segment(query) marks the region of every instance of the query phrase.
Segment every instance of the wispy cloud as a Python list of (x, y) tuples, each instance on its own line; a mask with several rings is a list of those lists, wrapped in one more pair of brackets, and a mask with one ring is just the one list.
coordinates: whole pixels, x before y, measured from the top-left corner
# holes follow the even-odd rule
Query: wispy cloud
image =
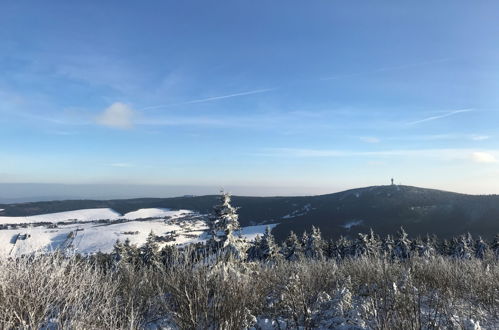
[(176, 103), (161, 105), (150, 106), (139, 109), (141, 110), (150, 110), (170, 107), (184, 105), (200, 103), (210, 102), (219, 100), (250, 95), (256, 94), (265, 93), (275, 90), (275, 88), (269, 88), (265, 89), (258, 89), (254, 90), (235, 93), (223, 95), (197, 99)]
[(383, 67), (363, 72), (340, 74), (322, 78), (320, 80), (326, 81), (329, 80), (333, 80), (352, 77), (368, 75), (378, 73), (394, 71), (403, 70), (418, 67), (439, 63), (447, 62), (452, 60), (455, 58), (442, 58), (438, 59), (411, 63), (395, 66), (391, 66)]
[(379, 138), (375, 137), (360, 137), (359, 139), (363, 142), (367, 143), (374, 144), (381, 142), (381, 140)]
[(355, 151), (328, 149), (314, 149), (292, 148), (275, 148), (267, 149), (258, 155), (262, 156), (277, 157), (312, 158), (328, 158), (351, 157), (405, 157), (430, 158), (444, 160), (471, 160), (477, 163), (494, 163), (499, 162), (497, 155), (499, 155), (499, 150), (495, 150), (479, 151), (471, 149), (454, 149), (450, 148), (434, 149), (404, 149), (390, 150), (368, 151)]
[(122, 168), (127, 168), (134, 167), (134, 165), (130, 163), (119, 162), (115, 163), (107, 164), (108, 166)]
[(135, 115), (135, 111), (128, 105), (120, 102), (115, 102), (110, 106), (103, 111), (96, 119), (96, 123), (100, 125), (116, 128), (126, 129), (133, 127), (133, 119)]
[(456, 110), (447, 112), (439, 115), (436, 115), (425, 118), (407, 123), (407, 125), (416, 125), (421, 123), (428, 122), (445, 118), (453, 116), (458, 114), (476, 111), (473, 109), (459, 109), (461, 110)]
[(490, 136), (484, 135), (472, 135), (470, 138), (471, 140), (476, 141), (482, 141), (490, 139)]

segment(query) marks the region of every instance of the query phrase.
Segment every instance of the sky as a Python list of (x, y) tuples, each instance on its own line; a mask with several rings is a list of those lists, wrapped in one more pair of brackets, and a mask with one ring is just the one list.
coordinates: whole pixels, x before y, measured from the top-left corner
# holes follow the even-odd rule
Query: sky
[[(41, 196), (47, 184), (110, 188), (108, 195), (119, 194), (122, 185), (135, 195), (176, 195), (192, 189), (192, 194), (215, 192), (223, 186), (239, 194), (263, 195), (317, 194), (364, 186), (388, 184), (393, 176), (396, 183), (478, 194), (499, 193), (499, 9), (498, 1), (276, 1), (77, 1), (48, 1), (3, 1), (0, 5), (0, 184), (37, 183), (24, 190)], [(184, 187), (160, 192), (155, 187)]]

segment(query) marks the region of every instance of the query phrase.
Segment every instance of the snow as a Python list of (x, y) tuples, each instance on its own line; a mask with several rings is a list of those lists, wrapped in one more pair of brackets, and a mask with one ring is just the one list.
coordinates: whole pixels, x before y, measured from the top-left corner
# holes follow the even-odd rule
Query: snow
[(0, 208), (0, 212), (4, 211), (5, 210)]
[(177, 217), (185, 214), (192, 213), (192, 211), (186, 210), (182, 210), (172, 211), (168, 209), (153, 208), (141, 209), (122, 215), (115, 211), (109, 208), (97, 208), (93, 209), (84, 209), (72, 211), (54, 213), (22, 217), (14, 217), (0, 216), (0, 224), (11, 224), (34, 223), (48, 222), (52, 223), (80, 221), (110, 220), (126, 219), (131, 220), (147, 218)]
[[(43, 226), (13, 229), (0, 230), (0, 257), (17, 256), (38, 252), (49, 252), (67, 247), (80, 253), (87, 254), (95, 253), (99, 251), (107, 253), (111, 252), (117, 239), (123, 241), (128, 238), (132, 244), (143, 245), (146, 241), (148, 234), (152, 231), (159, 236), (168, 236), (174, 234), (173, 240), (163, 244), (181, 244), (198, 242), (207, 228), (205, 222), (198, 219), (186, 218), (181, 220), (177, 219), (157, 219), (146, 221), (130, 221), (111, 224), (89, 223), (74, 223), (62, 225), (57, 228), (48, 228)], [(18, 240), (13, 244), (18, 234), (31, 236), (23, 240)]]
[[(313, 209), (310, 203), (308, 203), (301, 208), (293, 211), (291, 214), (284, 215), (282, 218), (283, 219), (289, 219), (305, 215), (311, 211)], [(295, 205), (297, 204), (292, 204)]]
[(353, 220), (348, 222), (345, 224), (341, 226), (349, 231), (352, 227), (360, 225), (363, 223), (363, 220)]
[(127, 213), (123, 217), (123, 218), (132, 220), (137, 219), (154, 218), (175, 217), (180, 216), (178, 215), (191, 213), (193, 212), (189, 210), (185, 210), (171, 211), (170, 209), (158, 208), (148, 208), (146, 209), (139, 209), (139, 210)]
[(122, 216), (115, 211), (109, 208), (98, 208), (94, 209), (86, 209), (71, 211), (46, 214), (23, 217), (12, 217), (0, 216), (0, 223), (7, 224), (36, 223), (45, 222), (58, 223), (56, 222), (81, 221), (87, 221), (107, 219), (115, 220)]
[[(87, 209), (23, 217), (0, 217), (0, 224), (11, 224), (15, 226), (0, 230), (0, 258), (18, 256), (39, 252), (44, 253), (60, 250), (75, 251), (79, 253), (88, 254), (99, 252), (107, 253), (112, 251), (117, 239), (123, 241), (128, 238), (132, 244), (140, 246), (144, 244), (150, 231), (166, 240), (159, 245), (183, 245), (205, 241), (207, 237), (207, 226), (204, 216), (189, 210), (172, 210), (160, 208), (153, 208), (141, 209), (122, 215), (110, 208), (101, 208), (97, 209)], [(278, 224), (274, 224), (243, 227), (241, 231), (242, 236), (248, 240), (252, 240), (258, 235), (262, 236), (267, 226), (274, 227)], [(49, 226), (39, 223), (53, 223)], [(28, 237), (25, 239), (18, 239), (24, 235)], [(103, 222), (98, 220), (109, 220)]]
[(248, 240), (248, 241), (252, 241), (253, 240), (258, 236), (262, 236), (265, 231), (267, 226), (268, 226), (272, 229), (280, 223), (273, 223), (275, 224), (270, 224), (253, 226), (243, 227), (241, 231), (242, 236)]

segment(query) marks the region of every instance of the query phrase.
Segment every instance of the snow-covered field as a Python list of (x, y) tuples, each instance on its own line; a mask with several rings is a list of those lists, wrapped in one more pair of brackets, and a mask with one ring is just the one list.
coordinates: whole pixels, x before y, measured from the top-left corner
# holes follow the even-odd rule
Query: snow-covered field
[(182, 214), (192, 213), (188, 210), (184, 210), (172, 211), (168, 209), (151, 208), (138, 210), (122, 215), (109, 208), (97, 208), (95, 209), (86, 209), (71, 211), (22, 217), (14, 217), (0, 216), (0, 224), (11, 224), (34, 223), (48, 222), (52, 223), (63, 222), (105, 220), (112, 220), (125, 219), (130, 220), (146, 218), (177, 217)]
[[(122, 241), (128, 238), (132, 244), (142, 245), (151, 231), (162, 240), (161, 245), (187, 244), (205, 241), (207, 226), (204, 216), (188, 210), (174, 210), (154, 208), (141, 209), (122, 215), (111, 209), (104, 208), (100, 209), (88, 209), (23, 217), (0, 217), (0, 225), (13, 225), (0, 231), (0, 257), (11, 257), (40, 252), (49, 252), (58, 250), (75, 251), (80, 253), (89, 254), (99, 252), (111, 252), (115, 243), (118, 239)], [(246, 239), (251, 240), (265, 231), (266, 225), (244, 227), (241, 232)], [(278, 224), (271, 224), (268, 226), (273, 227)]]

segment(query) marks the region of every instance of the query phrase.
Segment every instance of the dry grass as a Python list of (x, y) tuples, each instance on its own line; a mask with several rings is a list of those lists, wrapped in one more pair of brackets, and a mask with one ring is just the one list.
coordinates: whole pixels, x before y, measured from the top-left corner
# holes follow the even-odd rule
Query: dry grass
[(203, 329), (208, 328), (235, 329), (253, 325), (258, 317), (284, 321), (288, 327), (302, 326), (310, 328), (337, 322), (376, 329), (465, 328), (468, 319), (479, 320), (482, 324), (493, 325), (499, 320), (499, 263), (495, 260), (458, 260), (440, 257), (429, 260), (415, 258), (406, 262), (395, 262), (372, 258), (349, 259), (342, 262), (305, 260), (298, 262), (256, 263), (235, 262), (218, 264), (214, 266), (191, 263), (179, 255), (173, 266), (145, 267), (124, 263), (110, 268), (104, 263), (73, 257), (52, 256), (0, 261), (0, 328), (97, 328), (101, 329), (144, 328), (160, 320), (168, 319), (182, 329)]

